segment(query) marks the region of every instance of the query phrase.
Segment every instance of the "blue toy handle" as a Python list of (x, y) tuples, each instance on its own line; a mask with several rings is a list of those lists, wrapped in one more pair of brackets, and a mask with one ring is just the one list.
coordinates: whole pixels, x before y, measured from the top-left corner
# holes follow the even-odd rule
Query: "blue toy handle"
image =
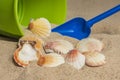
[(90, 26), (88, 27), (92, 27), (92, 25), (104, 19), (105, 18), (106, 18), (119, 11), (120, 11), (120, 4), (107, 11), (91, 19), (87, 21), (87, 24)]

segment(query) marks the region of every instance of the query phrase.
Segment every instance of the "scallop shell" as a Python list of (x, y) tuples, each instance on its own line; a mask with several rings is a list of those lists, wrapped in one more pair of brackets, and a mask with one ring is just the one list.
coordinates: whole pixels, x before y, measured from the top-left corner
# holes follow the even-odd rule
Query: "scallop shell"
[(49, 53), (51, 54), (47, 54), (42, 57), (40, 57), (37, 63), (39, 66), (48, 67), (55, 67), (60, 65), (64, 63), (65, 62), (63, 57), (61, 55), (54, 53)]
[(79, 42), (76, 46), (76, 47), (79, 51), (83, 53), (86, 52), (98, 51), (98, 52), (102, 50), (103, 48), (103, 43), (100, 41), (96, 39), (91, 38), (87, 38), (85, 39), (84, 39), (80, 41)]
[(28, 43), (32, 45), (37, 51), (42, 51), (43, 49), (44, 41), (41, 39), (35, 36), (26, 35), (26, 36), (21, 37), (18, 43), (18, 46), (21, 47), (22, 47), (24, 43)]
[(81, 69), (85, 64), (85, 56), (80, 53), (79, 51), (80, 50), (74, 49), (72, 50), (67, 54), (65, 59), (67, 63), (71, 65), (77, 69)]
[(89, 53), (85, 53), (86, 61), (86, 65), (91, 66), (95, 66), (93, 67), (97, 66), (100, 66), (106, 63), (105, 58), (105, 56), (99, 52), (87, 52)]
[(28, 27), (29, 30), (36, 35), (41, 36), (39, 37), (45, 38), (49, 36), (51, 32), (51, 25), (49, 21), (45, 18), (38, 18), (40, 19), (33, 20), (31, 21)]
[(48, 51), (55, 52), (61, 54), (66, 54), (75, 47), (68, 41), (64, 40), (55, 40), (53, 41), (47, 42), (44, 48), (45, 48), (46, 52), (50, 52)]
[(20, 66), (24, 67), (28, 66), (30, 61), (37, 60), (38, 60), (38, 56), (39, 57), (37, 52), (30, 44), (26, 43), (22, 45), (24, 46), (21, 48), (17, 48), (15, 52), (14, 53), (14, 59), (16, 63)]

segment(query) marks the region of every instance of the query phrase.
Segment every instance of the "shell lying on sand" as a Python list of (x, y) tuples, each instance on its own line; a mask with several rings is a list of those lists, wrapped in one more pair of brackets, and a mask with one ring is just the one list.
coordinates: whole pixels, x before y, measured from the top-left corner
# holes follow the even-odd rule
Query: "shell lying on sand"
[(18, 47), (22, 47), (24, 43), (28, 43), (32, 45), (36, 50), (41, 51), (39, 50), (43, 49), (44, 41), (41, 39), (35, 36), (25, 35), (27, 36), (24, 36), (20, 38), (18, 43)]
[(23, 67), (28, 66), (29, 62), (34, 60), (38, 60), (39, 56), (43, 54), (43, 41), (40, 39), (34, 36), (24, 36), (21, 38), (20, 39), (18, 43), (18, 48), (15, 50), (14, 55), (14, 59), (15, 61), (18, 65)]
[(38, 57), (39, 54), (38, 53), (30, 44), (26, 43), (25, 43), (22, 48), (17, 48), (15, 52), (14, 53), (14, 59), (16, 63), (20, 66), (24, 67), (28, 66), (29, 62), (34, 60), (38, 60), (39, 55)]
[(65, 59), (67, 63), (73, 66), (77, 69), (81, 69), (85, 64), (85, 56), (78, 51), (80, 50), (74, 49), (72, 50), (67, 54)]
[(103, 43), (99, 40), (92, 38), (88, 38), (84, 39), (80, 41), (79, 42), (76, 46), (76, 47), (79, 51), (83, 53), (86, 52), (91, 52), (96, 51), (100, 52), (103, 48)]
[(45, 48), (46, 52), (55, 52), (61, 54), (66, 54), (75, 47), (68, 41), (64, 40), (60, 39), (62, 40), (56, 40), (48, 42), (46, 44), (44, 48)]
[(91, 66), (95, 66), (93, 67), (97, 66), (100, 66), (105, 64), (106, 63), (105, 58), (105, 56), (99, 52), (89, 52), (84, 54), (86, 58), (86, 65)]
[(51, 25), (49, 21), (45, 18), (38, 18), (40, 19), (33, 20), (31, 21), (28, 27), (28, 29), (36, 35), (41, 36), (39, 37), (45, 38), (49, 36), (51, 32)]
[(60, 65), (64, 63), (65, 62), (63, 57), (60, 55), (55, 53), (52, 53), (48, 54), (43, 55), (45, 56), (40, 57), (37, 63), (39, 66), (46, 67), (55, 67)]

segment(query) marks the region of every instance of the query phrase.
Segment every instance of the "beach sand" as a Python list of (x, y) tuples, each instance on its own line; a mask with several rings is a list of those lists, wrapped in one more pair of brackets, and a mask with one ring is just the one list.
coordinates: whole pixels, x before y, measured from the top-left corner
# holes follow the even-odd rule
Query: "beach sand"
[[(92, 28), (92, 32), (90, 36), (88, 37), (92, 37), (101, 40), (104, 44), (105, 45), (103, 50), (102, 52), (106, 57), (106, 62), (108, 62), (104, 65), (99, 67), (92, 67), (84, 66), (82, 69), (78, 70), (67, 64), (66, 63), (54, 68), (39, 67), (36, 63), (37, 62), (31, 62), (30, 65), (25, 68), (17, 66), (14, 62), (13, 59), (13, 54), (17, 46), (17, 40), (12, 39), (5, 37), (0, 36), (0, 80), (120, 80), (120, 37), (120, 12), (119, 12), (104, 20), (99, 23), (95, 24)], [(68, 3), (67, 11), (67, 20), (74, 18), (79, 16), (84, 18), (87, 20), (111, 8), (120, 3), (120, 0), (77, 0), (68, 0), (67, 5)], [(48, 40), (55, 39), (61, 39), (61, 38), (69, 41), (75, 45), (77, 44), (78, 40), (69, 37), (63, 36), (62, 36), (56, 33), (52, 33)]]

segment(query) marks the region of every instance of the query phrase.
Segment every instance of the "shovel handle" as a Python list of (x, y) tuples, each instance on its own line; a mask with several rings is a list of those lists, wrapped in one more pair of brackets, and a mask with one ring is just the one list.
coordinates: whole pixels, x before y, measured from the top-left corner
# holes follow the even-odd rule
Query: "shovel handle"
[(91, 19), (87, 21), (87, 24), (90, 26), (88, 27), (92, 27), (92, 25), (104, 19), (105, 18), (106, 18), (119, 11), (120, 11), (120, 4), (107, 11)]

